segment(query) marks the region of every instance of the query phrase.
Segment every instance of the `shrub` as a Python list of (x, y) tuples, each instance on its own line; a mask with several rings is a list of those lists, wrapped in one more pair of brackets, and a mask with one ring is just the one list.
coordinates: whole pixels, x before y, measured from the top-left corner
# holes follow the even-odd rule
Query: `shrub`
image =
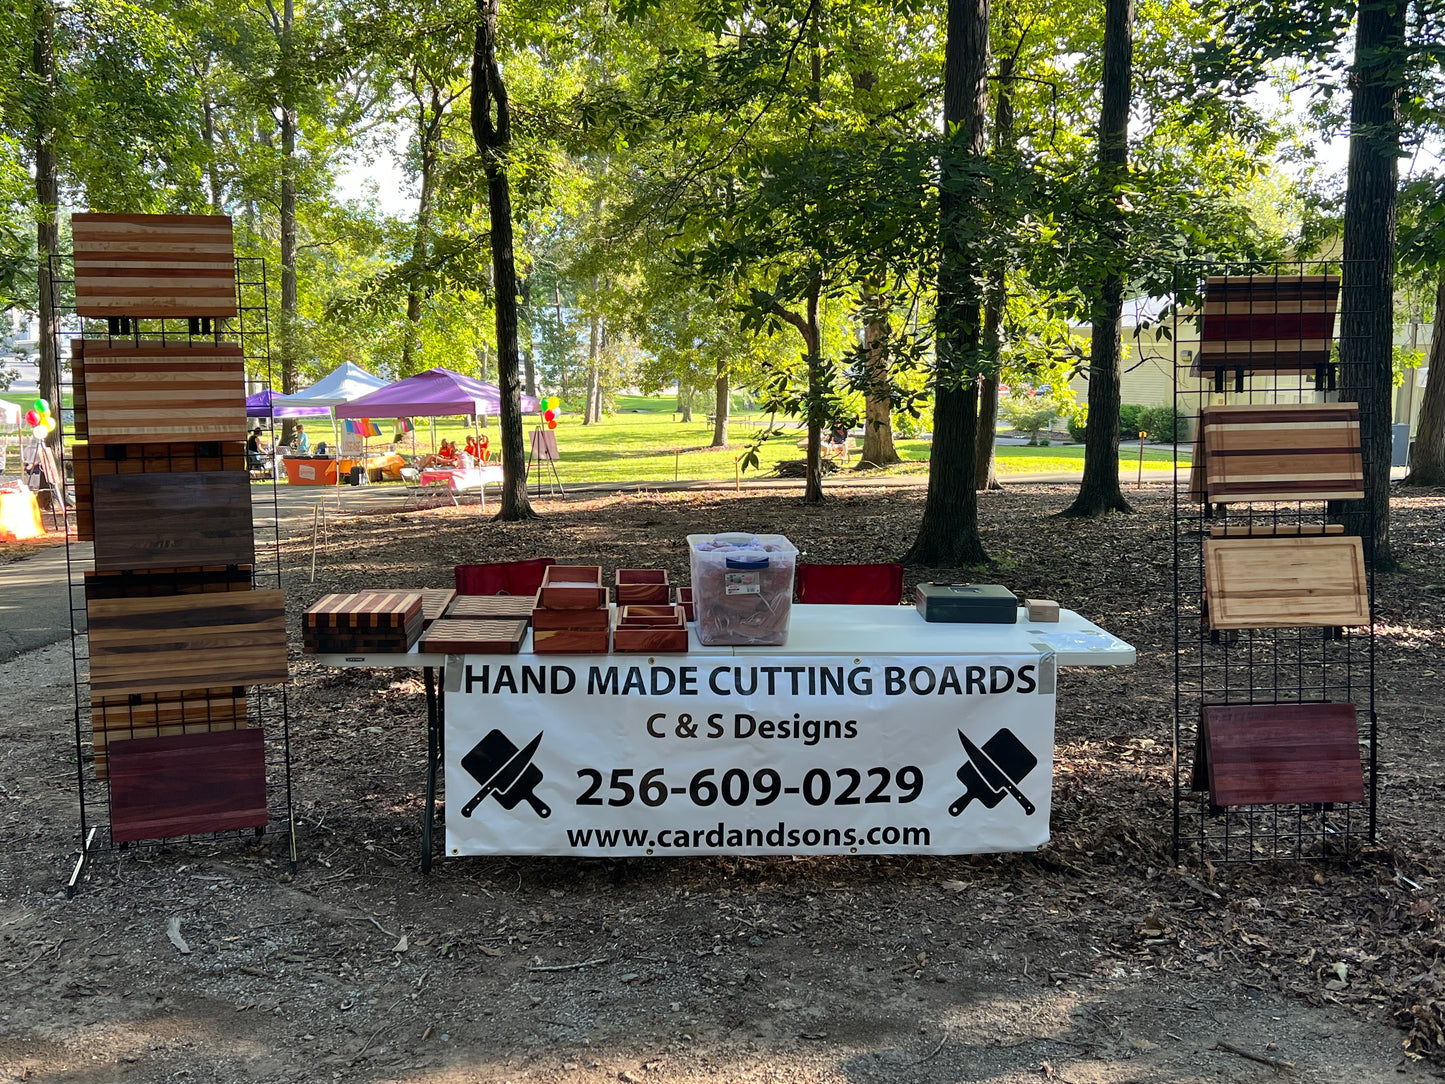
[(1139, 420), (1139, 428), (1148, 433), (1148, 439), (1163, 442), (1174, 442), (1180, 430), (1182, 417), (1172, 404), (1148, 408), (1143, 411)]
[(1140, 420), (1146, 408), (1137, 404), (1120, 404), (1120, 427), (1121, 439), (1137, 439), (1141, 427)]
[(1030, 433), (1030, 445), (1037, 444), (1039, 431), (1048, 428), (1052, 422), (1060, 413), (1058, 403), (1051, 398), (1041, 397), (1011, 396), (1000, 403), (1000, 412), (1017, 431)]
[(1068, 433), (1071, 441), (1078, 443), (1084, 443), (1086, 434), (1086, 410), (1081, 410), (1075, 417), (1071, 418), (1068, 424)]

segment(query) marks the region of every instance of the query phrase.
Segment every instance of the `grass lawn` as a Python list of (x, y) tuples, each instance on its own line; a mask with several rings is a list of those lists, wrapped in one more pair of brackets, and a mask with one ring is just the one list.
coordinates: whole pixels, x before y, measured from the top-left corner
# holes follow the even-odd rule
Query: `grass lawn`
[[(578, 415), (562, 414), (556, 433), (561, 460), (557, 466), (564, 483), (614, 482), (727, 481), (734, 477), (735, 463), (766, 419), (763, 415), (745, 412), (735, 415), (730, 431), (731, 448), (709, 449), (712, 433), (703, 410), (695, 411), (693, 423), (676, 421), (673, 398), (622, 396), (615, 412), (594, 425), (583, 426)], [(1078, 445), (1041, 447), (1003, 445), (998, 448), (998, 469), (1001, 474), (1037, 473), (1082, 470), (1083, 448)], [(767, 441), (760, 450), (760, 468), (744, 473), (743, 478), (766, 476), (779, 460), (801, 458), (804, 452), (796, 446), (804, 433), (791, 429)], [(926, 473), (930, 442), (899, 439), (895, 445), (907, 462), (886, 472), (892, 474)], [(1145, 470), (1166, 470), (1173, 464), (1171, 446), (1145, 448)], [(460, 419), (437, 419), (437, 438), (464, 442), (467, 432)], [(417, 450), (430, 450), (430, 421), (417, 419)], [(1121, 469), (1125, 475), (1137, 468), (1137, 445), (1121, 453)], [(495, 451), (499, 432), (495, 416), (487, 430)], [(320, 418), (311, 428), (314, 440), (325, 431)], [(390, 436), (392, 421), (377, 419), (385, 435)], [(536, 420), (530, 416), (524, 420), (529, 433)], [(402, 451), (410, 451), (410, 439), (403, 441)]]

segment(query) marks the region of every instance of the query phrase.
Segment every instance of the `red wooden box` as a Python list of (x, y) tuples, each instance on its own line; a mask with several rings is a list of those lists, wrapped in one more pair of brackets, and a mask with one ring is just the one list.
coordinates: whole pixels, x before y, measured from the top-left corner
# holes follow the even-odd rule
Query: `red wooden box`
[(662, 569), (617, 569), (616, 574), (615, 598), (618, 605), (635, 604), (667, 605), (670, 601), (670, 588), (667, 570)]
[(534, 627), (533, 650), (535, 654), (607, 654), (609, 647), (609, 631), (605, 627), (599, 630), (559, 629), (538, 629)]

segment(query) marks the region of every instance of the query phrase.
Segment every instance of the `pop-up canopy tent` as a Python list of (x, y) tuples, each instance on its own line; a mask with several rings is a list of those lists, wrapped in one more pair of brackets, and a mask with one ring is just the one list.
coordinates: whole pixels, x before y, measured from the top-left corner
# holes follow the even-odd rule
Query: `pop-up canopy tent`
[[(473, 416), (500, 412), (501, 391), (497, 386), (439, 367), (403, 379), (364, 396), (335, 407), (338, 418), (359, 418)], [(540, 403), (535, 397), (521, 395), (522, 413), (537, 412)]]
[(265, 389), (246, 398), (246, 416), (256, 418), (277, 418), (327, 415), (330, 411), (326, 406), (287, 406), (280, 403), (281, 396), (269, 389)]
[(288, 395), (274, 397), (273, 403), (277, 408), (308, 407), (336, 408), (367, 395), (372, 392), (387, 386), (387, 381), (373, 375), (351, 362), (345, 362), (307, 389)]

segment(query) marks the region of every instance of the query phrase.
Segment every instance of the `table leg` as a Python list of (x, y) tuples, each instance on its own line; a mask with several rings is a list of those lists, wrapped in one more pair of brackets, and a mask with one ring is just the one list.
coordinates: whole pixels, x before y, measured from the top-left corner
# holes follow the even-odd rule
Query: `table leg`
[(442, 756), (441, 712), (440, 695), (435, 679), (435, 667), (424, 667), (424, 682), (427, 705), (427, 729), (428, 743), (426, 797), (423, 816), (421, 852), (421, 870), (425, 875), (431, 871), (433, 853), (433, 830), (435, 815), (438, 772)]

